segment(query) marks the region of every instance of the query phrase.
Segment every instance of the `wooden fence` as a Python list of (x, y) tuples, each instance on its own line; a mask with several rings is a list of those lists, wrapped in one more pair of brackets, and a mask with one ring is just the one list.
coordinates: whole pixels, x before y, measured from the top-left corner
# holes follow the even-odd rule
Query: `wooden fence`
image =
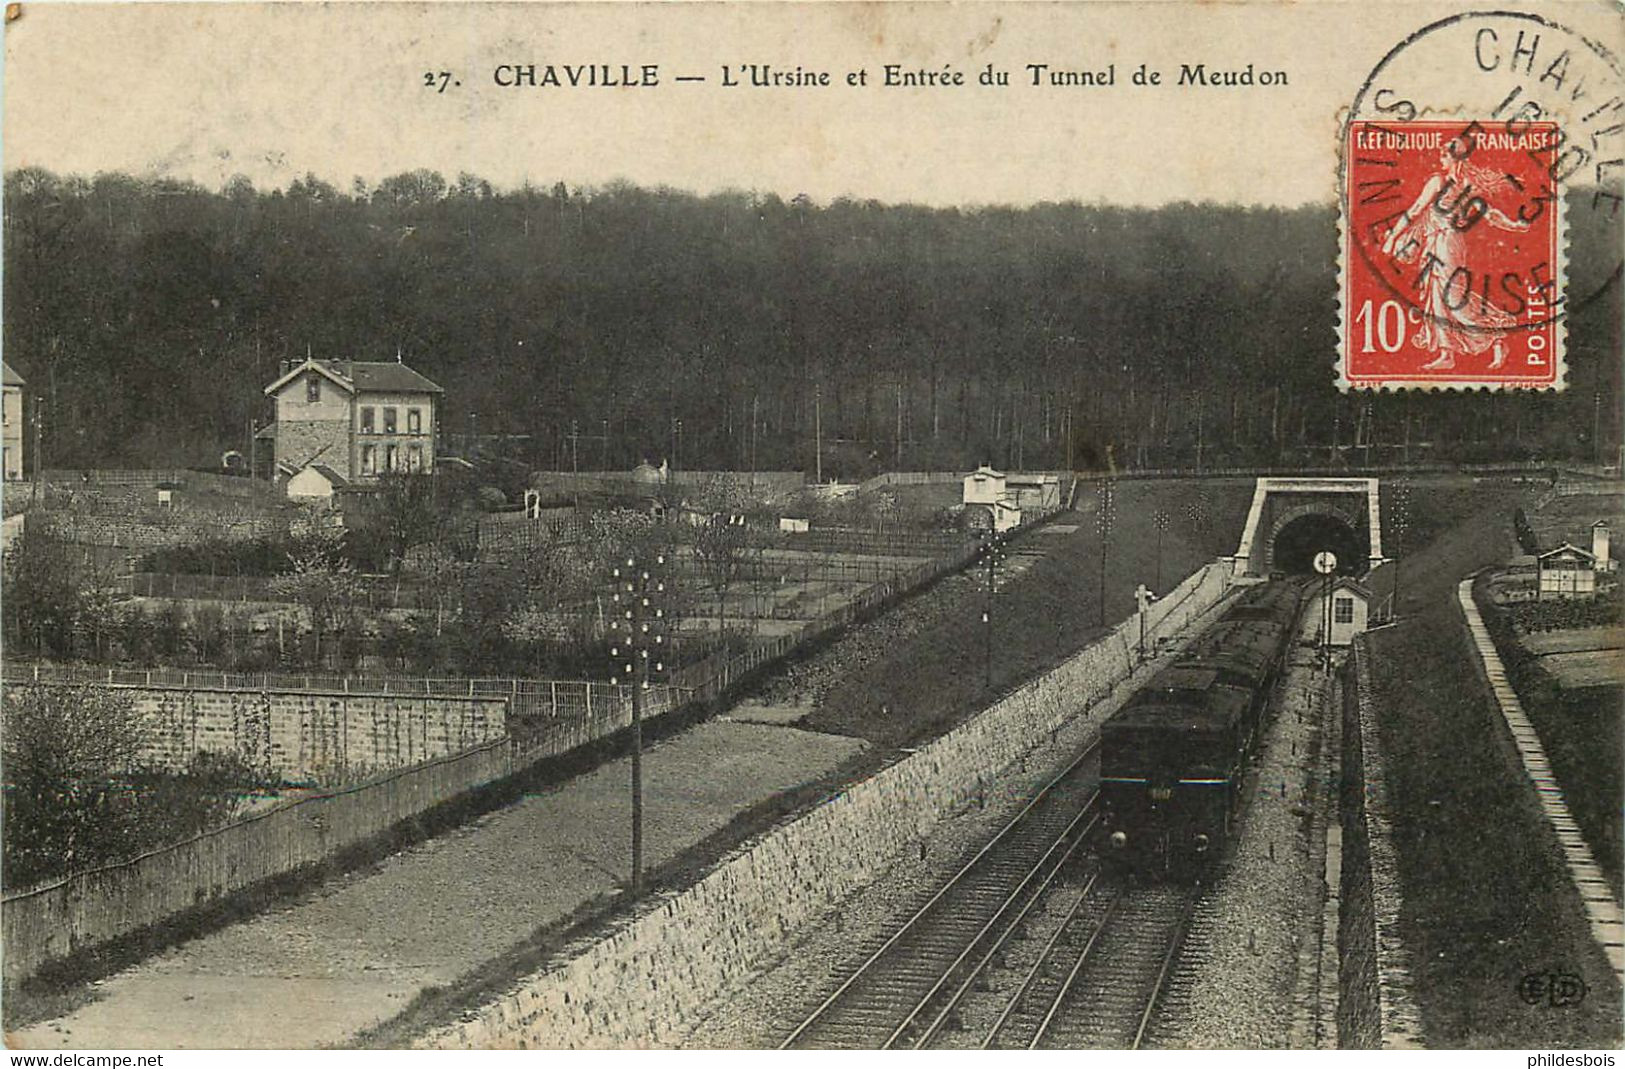
[[(408, 677), (290, 673), (232, 673), (206, 670), (109, 668), (6, 662), (2, 674), (7, 685), (35, 683), (70, 684), (156, 688), (425, 697), (481, 697), (509, 699), (509, 716), (590, 722), (630, 713), (630, 694), (627, 686), (587, 681), (525, 678)], [(652, 716), (685, 703), (688, 699), (681, 689), (667, 684), (651, 685), (645, 704)]]
[(108, 486), (156, 489), (160, 485), (177, 487), (183, 490), (200, 491), (235, 497), (284, 500), (285, 496), (280, 489), (268, 480), (183, 469), (47, 469), (43, 474), (43, 482), (48, 485), (89, 487)]

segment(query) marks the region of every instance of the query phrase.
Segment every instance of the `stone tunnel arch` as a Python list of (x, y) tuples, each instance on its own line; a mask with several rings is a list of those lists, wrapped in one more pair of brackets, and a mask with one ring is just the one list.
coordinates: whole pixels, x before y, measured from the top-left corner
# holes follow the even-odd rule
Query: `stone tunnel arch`
[(1345, 517), (1330, 511), (1303, 510), (1296, 516), (1277, 525), (1269, 540), (1266, 551), (1269, 571), (1293, 574), (1309, 574), (1313, 572), (1313, 558), (1321, 551), (1330, 551), (1337, 557), (1339, 574), (1357, 576), (1368, 571), (1369, 546), (1367, 538)]
[(1378, 480), (1373, 478), (1261, 477), (1256, 482), (1252, 505), (1234, 561), (1234, 575), (1264, 576), (1276, 572), (1299, 572), (1311, 570), (1312, 558), (1323, 549), (1337, 554), (1341, 574), (1361, 575), (1385, 559), (1381, 547)]

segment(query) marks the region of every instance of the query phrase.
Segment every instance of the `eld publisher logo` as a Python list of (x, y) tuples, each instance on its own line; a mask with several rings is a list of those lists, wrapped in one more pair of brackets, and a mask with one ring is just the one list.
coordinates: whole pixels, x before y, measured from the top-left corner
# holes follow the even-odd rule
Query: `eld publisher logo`
[(1524, 976), (1518, 986), (1519, 995), (1528, 1005), (1535, 1006), (1544, 1004), (1550, 1007), (1557, 1008), (1579, 1005), (1587, 995), (1587, 987), (1583, 979), (1575, 974), (1552, 972), (1533, 972)]

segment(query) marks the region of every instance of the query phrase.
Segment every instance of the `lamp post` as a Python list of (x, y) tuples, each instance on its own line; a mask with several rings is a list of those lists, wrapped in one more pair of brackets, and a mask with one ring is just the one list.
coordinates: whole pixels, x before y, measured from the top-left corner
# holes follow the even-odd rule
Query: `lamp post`
[(641, 893), (643, 844), (642, 745), (643, 692), (649, 688), (651, 650), (654, 654), (653, 671), (663, 671), (665, 617), (663, 608), (651, 602), (666, 590), (658, 570), (666, 564), (663, 553), (655, 556), (655, 573), (639, 565), (635, 556), (630, 556), (612, 571), (615, 584), (613, 599), (619, 613), (610, 625), (613, 636), (612, 657), (621, 658), (623, 648), (625, 652), (621, 673), (631, 685), (631, 719), (632, 741), (631, 768), (632, 816), (630, 888), (633, 897)]

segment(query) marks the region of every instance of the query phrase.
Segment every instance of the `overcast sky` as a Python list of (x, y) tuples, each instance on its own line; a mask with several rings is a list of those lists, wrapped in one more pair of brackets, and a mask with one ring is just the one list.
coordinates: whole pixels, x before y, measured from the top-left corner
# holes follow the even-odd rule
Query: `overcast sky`
[[(347, 5), (29, 5), (5, 33), (4, 165), (89, 174), (106, 169), (195, 179), (211, 187), (240, 172), (262, 187), (279, 186), (308, 171), (342, 187), (414, 168), (473, 172), (504, 188), (522, 183), (592, 185), (618, 178), (703, 192), (725, 188), (945, 204), (1075, 199), (1141, 205), (1183, 199), (1288, 205), (1332, 200), (1338, 120), (1370, 70), (1401, 38), (1460, 5), (1297, 4), (870, 5)], [(500, 88), (492, 80), (498, 64), (549, 64), (658, 64), (661, 84), (653, 89)], [(1009, 88), (889, 89), (877, 85), (884, 64), (975, 76), (989, 63), (1011, 75)], [(829, 89), (727, 89), (720, 67), (748, 63), (830, 72)], [(1182, 63), (1214, 70), (1285, 71), (1286, 87), (1175, 87)], [(1618, 48), (1622, 22), (1606, 5), (1543, 5), (1541, 10)], [(1027, 63), (1098, 73), (1115, 63), (1115, 88), (1031, 88)], [(444, 69), (462, 83), (442, 93), (423, 87), (424, 73)], [(1142, 62), (1163, 73), (1163, 87), (1135, 87), (1131, 75)], [(866, 67), (869, 86), (848, 88), (846, 75)], [(706, 76), (705, 83), (676, 83), (678, 74)]]

